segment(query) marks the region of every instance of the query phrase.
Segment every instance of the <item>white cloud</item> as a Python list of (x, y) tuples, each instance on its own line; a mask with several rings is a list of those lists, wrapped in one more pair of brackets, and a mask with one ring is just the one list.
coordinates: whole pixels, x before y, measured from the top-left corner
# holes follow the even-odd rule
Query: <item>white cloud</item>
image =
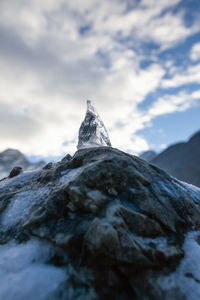
[[(122, 149), (138, 152), (148, 150), (148, 145), (143, 136), (138, 136), (137, 131), (150, 125), (151, 119), (159, 115), (179, 110), (186, 106), (186, 101), (181, 104), (178, 99), (164, 97), (153, 104), (149, 111), (145, 114), (138, 108), (138, 104), (142, 103), (148, 94), (160, 87), (172, 87), (186, 83), (188, 77), (190, 82), (199, 82), (199, 66), (194, 66), (183, 72), (175, 69), (170, 80), (163, 80), (166, 70), (165, 64), (160, 64), (156, 54), (177, 44), (199, 30), (197, 21), (190, 27), (185, 27), (183, 11), (175, 14), (170, 10), (180, 0), (156, 0), (130, 1), (135, 9), (127, 10), (127, 2), (115, 0), (107, 1), (87, 0), (52, 0), (46, 1), (32, 0), (28, 1), (22, 0), (17, 1), (4, 0), (0, 1), (0, 34), (2, 43), (0, 57), (0, 103), (1, 107), (7, 107), (7, 120), (0, 122), (0, 130), (5, 133), (0, 142), (1, 149), (12, 147), (18, 148), (26, 153), (37, 155), (58, 155), (66, 151), (72, 152), (75, 150), (78, 128), (84, 116), (85, 108), (85, 100), (89, 98), (94, 99), (98, 110), (109, 130), (113, 145)], [(160, 47), (152, 55), (154, 63), (144, 69), (139, 65), (143, 59), (148, 59), (150, 54), (145, 54), (142, 46), (144, 42), (154, 42)], [(80, 33), (80, 27), (89, 26), (84, 35)], [(191, 98), (198, 98), (198, 91)], [(24, 124), (28, 127), (23, 131)], [(8, 124), (10, 129), (5, 129)], [(64, 141), (68, 142), (63, 146)]]
[(153, 104), (151, 108), (149, 109), (148, 114), (150, 119), (152, 119), (158, 116), (165, 114), (173, 113), (179, 111), (179, 112), (184, 111), (189, 108), (191, 107), (199, 104), (200, 96), (200, 90), (199, 90), (192, 93), (180, 92), (179, 94), (175, 95), (165, 95), (164, 97), (160, 98), (155, 102)]
[(182, 67), (180, 68), (174, 68), (174, 73), (172, 77), (173, 78), (163, 80), (162, 83), (162, 87), (165, 88), (171, 88), (178, 87), (182, 85), (193, 83), (195, 83), (199, 84), (200, 82), (200, 64), (196, 64), (196, 65), (189, 66), (188, 68), (184, 69)]
[(191, 60), (196, 61), (200, 59), (200, 43), (196, 43), (192, 48), (190, 54), (190, 56)]
[(200, 27), (198, 23), (196, 25), (196, 23), (191, 27), (190, 28), (185, 26), (184, 23), (183, 13), (175, 14), (169, 12), (162, 17), (158, 17), (150, 21), (147, 28), (146, 29), (146, 36), (148, 39), (149, 33), (150, 32), (151, 32), (150, 37), (151, 39), (161, 45), (161, 49), (164, 50), (168, 48), (172, 47), (176, 45), (187, 38), (189, 36), (199, 31)]

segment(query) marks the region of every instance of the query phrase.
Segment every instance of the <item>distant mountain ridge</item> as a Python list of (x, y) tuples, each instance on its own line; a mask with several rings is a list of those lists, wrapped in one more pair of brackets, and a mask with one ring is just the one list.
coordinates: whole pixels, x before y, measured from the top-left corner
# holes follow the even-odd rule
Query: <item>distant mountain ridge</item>
[(24, 170), (33, 170), (41, 167), (44, 166), (45, 162), (43, 161), (39, 161), (35, 163), (31, 163), (26, 157), (25, 155), (18, 150), (14, 149), (8, 149), (0, 153), (0, 178), (4, 177), (9, 175), (9, 173), (13, 167), (17, 166), (21, 166), (23, 169)]
[(156, 152), (152, 150), (147, 150), (149, 151), (146, 151), (140, 154), (139, 157), (147, 161), (148, 162), (152, 161), (157, 155), (157, 154)]
[(151, 163), (157, 166), (162, 169), (163, 169), (171, 175), (181, 180), (192, 184), (200, 187), (200, 131), (199, 131), (191, 137), (187, 142), (183, 142), (175, 144), (169, 147), (159, 154), (153, 159), (152, 158)]

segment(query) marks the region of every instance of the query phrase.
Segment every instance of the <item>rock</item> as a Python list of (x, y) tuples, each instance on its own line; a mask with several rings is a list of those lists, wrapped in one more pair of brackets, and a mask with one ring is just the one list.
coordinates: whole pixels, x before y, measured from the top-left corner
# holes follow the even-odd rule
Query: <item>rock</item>
[(22, 167), (18, 166), (17, 166), (13, 168), (10, 173), (8, 177), (11, 178), (16, 176), (20, 174), (20, 172), (21, 174), (23, 170)]
[(50, 162), (46, 164), (43, 168), (43, 170), (47, 170), (53, 168), (53, 162)]
[(117, 231), (114, 228), (107, 220), (95, 218), (92, 223), (88, 231), (86, 232), (85, 239), (87, 242), (88, 246), (92, 252), (99, 252), (103, 254), (110, 253), (111, 251), (112, 255), (119, 250), (120, 250), (120, 247), (118, 235)]
[(68, 154), (61, 160), (62, 164), (63, 162), (67, 162), (71, 160), (72, 158), (73, 157), (69, 154)]
[(200, 247), (199, 243), (200, 213), (200, 189), (186, 184), (171, 177), (162, 170), (137, 157), (106, 146), (89, 148), (78, 150), (73, 157), (65, 159), (49, 168), (20, 174), (18, 176), (0, 181), (0, 278), (3, 288), (0, 289), (0, 299), (19, 300), (31, 299), (78, 300), (83, 299), (152, 300), (190, 299), (195, 300), (199, 298)]

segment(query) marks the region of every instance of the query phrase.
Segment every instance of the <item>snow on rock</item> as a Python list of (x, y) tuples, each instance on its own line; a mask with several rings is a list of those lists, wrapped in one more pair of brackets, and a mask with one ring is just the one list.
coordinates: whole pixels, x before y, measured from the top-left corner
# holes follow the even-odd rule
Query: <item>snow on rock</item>
[(200, 205), (199, 193), (200, 195), (200, 188), (191, 184), (189, 184), (185, 182), (175, 179), (175, 182), (179, 188), (180, 188), (185, 192), (186, 192), (192, 197), (194, 201), (198, 202)]
[(82, 168), (76, 168), (76, 169), (64, 171), (65, 172), (61, 172), (61, 177), (59, 179), (59, 184), (66, 184), (68, 183), (75, 178), (75, 176), (81, 172)]
[(45, 200), (49, 193), (49, 189), (46, 187), (45, 187), (35, 190), (31, 190), (20, 192), (22, 193), (17, 194), (11, 199), (9, 204), (6, 209), (2, 215), (1, 224), (2, 227), (7, 229), (11, 228), (19, 223), (21, 223), (26, 220), (27, 217), (30, 213), (32, 208), (37, 205), (38, 206)]
[(8, 193), (8, 191), (12, 191), (17, 189), (20, 188), (26, 188), (27, 185), (30, 186), (30, 182), (31, 183), (38, 177), (41, 172), (41, 170), (36, 170), (32, 171), (26, 171), (23, 173), (22, 173), (15, 177), (11, 178), (7, 178), (1, 181), (0, 182), (0, 192), (3, 191), (5, 192), (5, 189)]
[(163, 290), (176, 289), (180, 289), (185, 296), (186, 296), (186, 300), (200, 300), (200, 231), (195, 232), (189, 232), (186, 236), (183, 248), (185, 255), (175, 272), (174, 272), (168, 276), (164, 276), (160, 278), (160, 283), (163, 289)]
[(0, 245), (0, 299), (9, 300), (46, 300), (59, 286), (66, 278), (65, 271), (61, 268), (49, 265), (47, 260), (52, 256), (51, 252), (52, 250), (48, 243), (43, 242), (34, 239), (22, 244), (11, 242), (5, 245)]
[(92, 107), (91, 101), (87, 100), (87, 110), (84, 121), (83, 121), (79, 130), (79, 139), (77, 148), (79, 149), (92, 147), (103, 146), (107, 146), (111, 147), (111, 143), (106, 129), (99, 115), (93, 106)]

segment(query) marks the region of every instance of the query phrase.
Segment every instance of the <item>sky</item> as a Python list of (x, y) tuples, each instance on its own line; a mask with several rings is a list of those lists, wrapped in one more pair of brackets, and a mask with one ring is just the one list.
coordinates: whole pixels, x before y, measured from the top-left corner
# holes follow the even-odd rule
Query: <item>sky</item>
[(86, 112), (86, 100), (90, 99), (102, 118), (109, 134), (113, 147), (135, 154), (151, 149), (161, 151), (168, 145), (184, 140), (200, 129), (200, 0), (194, 0), (46, 0), (0, 0), (0, 151), (10, 148), (16, 148), (31, 157), (39, 157), (50, 158), (76, 152), (78, 130)]

